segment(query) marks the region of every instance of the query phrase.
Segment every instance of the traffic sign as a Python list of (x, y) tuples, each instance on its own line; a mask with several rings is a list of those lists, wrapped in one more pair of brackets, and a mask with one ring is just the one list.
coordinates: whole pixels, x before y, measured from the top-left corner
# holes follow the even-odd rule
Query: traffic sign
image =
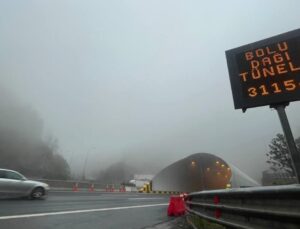
[(226, 51), (226, 55), (230, 79), (235, 109), (243, 109), (244, 112), (247, 108), (269, 105), (273, 105), (287, 103), (293, 101), (300, 100), (300, 29), (292, 31), (263, 40)]

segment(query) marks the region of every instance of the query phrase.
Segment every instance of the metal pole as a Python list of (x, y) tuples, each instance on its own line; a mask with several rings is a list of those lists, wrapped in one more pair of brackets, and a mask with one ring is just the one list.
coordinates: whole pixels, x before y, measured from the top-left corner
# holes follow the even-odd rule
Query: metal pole
[(300, 152), (299, 152), (295, 143), (294, 139), (288, 120), (285, 110), (285, 105), (279, 105), (274, 108), (277, 110), (277, 111), (283, 130), (286, 140), (292, 163), (292, 166), (296, 175), (297, 183), (299, 183), (300, 167)]
[(89, 150), (86, 155), (85, 160), (83, 171), (82, 178), (82, 180), (85, 180), (86, 168), (88, 158), (90, 150)]
[(83, 169), (82, 180), (85, 180), (86, 172), (87, 160), (88, 162), (89, 155), (92, 149), (94, 149), (94, 147), (93, 147), (91, 148), (87, 151), (87, 153), (85, 159), (84, 168)]

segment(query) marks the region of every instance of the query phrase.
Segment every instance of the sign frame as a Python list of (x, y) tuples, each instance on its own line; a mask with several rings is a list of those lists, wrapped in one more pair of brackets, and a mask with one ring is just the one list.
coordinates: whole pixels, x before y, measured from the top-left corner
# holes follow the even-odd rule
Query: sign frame
[[(260, 96), (257, 98), (245, 98), (244, 94), (243, 87), (245, 87), (241, 81), (239, 69), (240, 67), (238, 63), (237, 56), (244, 53), (267, 47), (274, 44), (297, 38), (297, 44), (298, 46), (298, 38), (299, 40), (299, 47), (297, 46), (297, 50), (299, 49), (299, 56), (300, 58), (300, 29), (295, 30), (278, 35), (265, 39), (245, 45), (232, 49), (226, 51), (226, 56), (231, 86), (235, 109), (242, 109), (244, 113), (248, 108), (270, 105), (280, 104), (284, 103), (285, 104), (294, 101), (300, 100), (300, 84), (298, 89), (293, 93), (287, 92), (276, 95), (272, 94), (269, 98)], [(298, 83), (300, 83), (300, 75), (300, 71), (296, 73), (299, 78)]]

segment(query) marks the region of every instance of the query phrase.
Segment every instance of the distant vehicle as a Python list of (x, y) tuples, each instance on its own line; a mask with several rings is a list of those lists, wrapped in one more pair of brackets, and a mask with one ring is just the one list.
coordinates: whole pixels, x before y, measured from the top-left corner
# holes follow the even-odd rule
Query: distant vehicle
[(49, 186), (46, 184), (41, 182), (30, 180), (29, 180), (24, 176), (16, 171), (4, 169), (0, 169), (0, 198), (24, 197), (28, 197), (31, 199), (41, 199), (46, 196), (49, 190)]

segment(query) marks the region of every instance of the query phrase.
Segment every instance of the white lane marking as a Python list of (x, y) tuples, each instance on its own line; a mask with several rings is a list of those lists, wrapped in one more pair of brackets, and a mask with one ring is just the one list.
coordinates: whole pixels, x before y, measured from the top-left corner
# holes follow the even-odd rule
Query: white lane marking
[(121, 210), (139, 208), (143, 208), (161, 206), (165, 206), (169, 204), (167, 203), (163, 203), (159, 204), (141, 205), (131, 206), (121, 207), (103, 208), (96, 209), (78, 210), (69, 211), (51, 212), (45, 213), (27, 214), (19, 215), (5, 216), (1, 216), (0, 219), (1, 220), (15, 219), (24, 218), (40, 217), (47, 216), (59, 215), (72, 214), (82, 213), (99, 212), (106, 211)]
[(165, 199), (161, 197), (137, 197), (135, 198), (128, 198), (128, 200), (152, 200), (161, 199)]

